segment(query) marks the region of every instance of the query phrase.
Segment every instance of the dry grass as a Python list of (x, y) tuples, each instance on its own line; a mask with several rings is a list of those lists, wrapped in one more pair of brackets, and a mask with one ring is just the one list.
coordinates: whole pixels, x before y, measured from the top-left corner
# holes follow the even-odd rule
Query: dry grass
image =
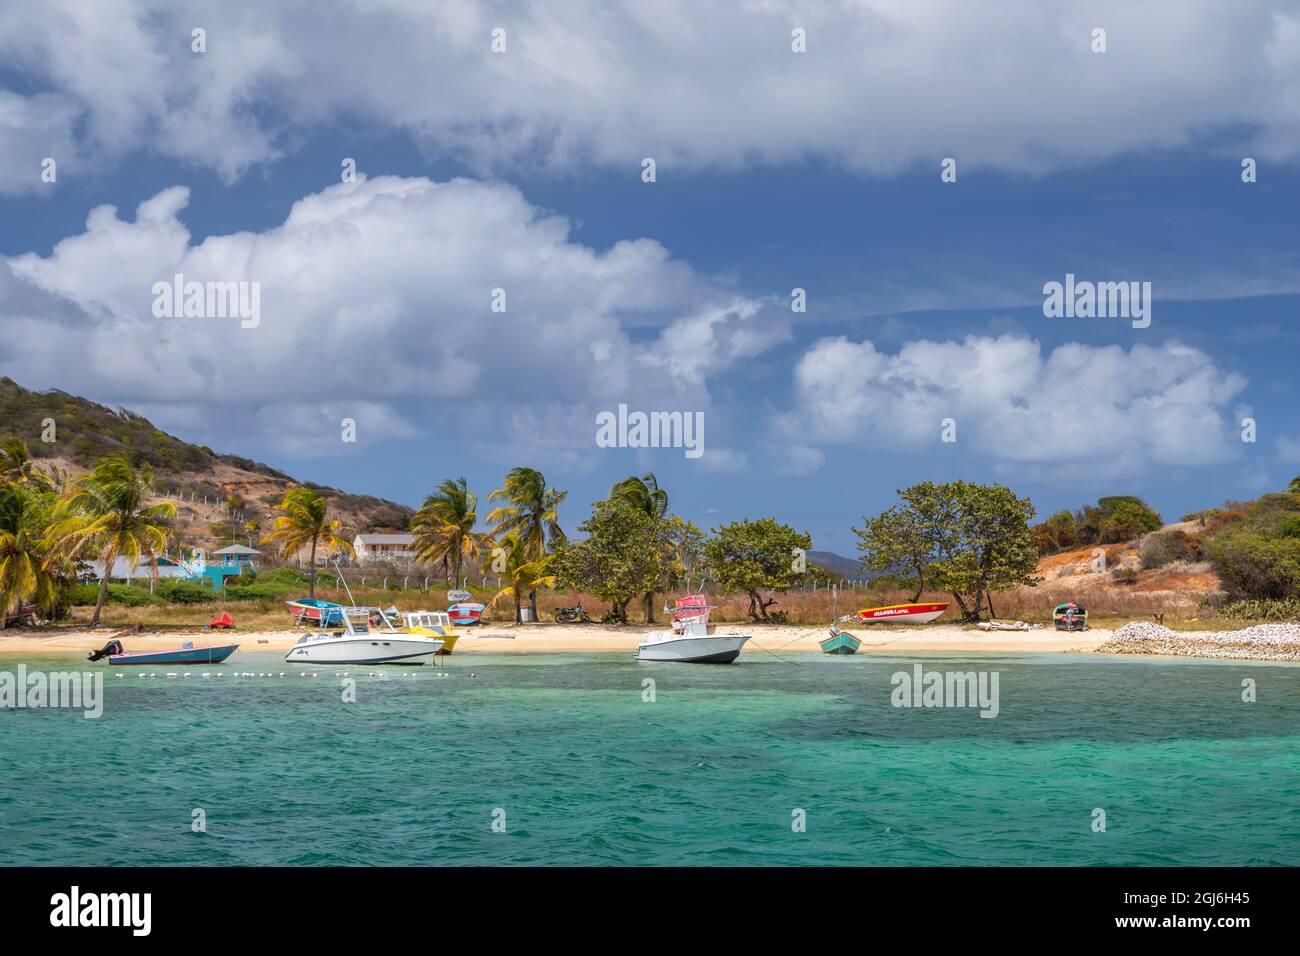
[[(1065, 601), (1077, 601), (1089, 609), (1091, 622), (1100, 626), (1164, 614), (1166, 626), (1205, 629), (1245, 626), (1249, 622), (1220, 620), (1212, 607), (1205, 606), (1197, 593), (1181, 590), (1140, 591), (1125, 585), (1069, 586), (1068, 578), (994, 595), (994, 609), (998, 618), (1050, 623), (1054, 606)], [(291, 618), (282, 600), (229, 602), (217, 601), (201, 605), (174, 605), (131, 608), (110, 604), (104, 610), (104, 625), (111, 627), (201, 627), (221, 610), (230, 611), (240, 629), (275, 630), (292, 628)], [(807, 626), (827, 625), (836, 618), (863, 608), (908, 602), (912, 593), (899, 589), (876, 588), (840, 591), (832, 604), (831, 591), (781, 593), (770, 611), (784, 613), (789, 624)], [(448, 606), (444, 587), (431, 587), (429, 591), (370, 588), (360, 589), (353, 585), (352, 598), (360, 605), (395, 607), (403, 611)], [(591, 594), (543, 591), (537, 595), (541, 621), (554, 621), (555, 609), (581, 602), (593, 620), (598, 622), (609, 606)], [(722, 624), (748, 621), (748, 598), (744, 595), (711, 594), (711, 598), (717, 606), (712, 619)], [(485, 613), (485, 621), (507, 622), (513, 620), (513, 603), (504, 602)], [(339, 588), (319, 587), (318, 598), (350, 604), (348, 593)], [(679, 594), (656, 594), (654, 616), (661, 623), (666, 620), (665, 604), (670, 604)], [(630, 623), (645, 623), (642, 602), (636, 599), (627, 608)], [(87, 624), (93, 609), (79, 606), (73, 610), (73, 623)], [(951, 602), (951, 596), (941, 592), (925, 592), (922, 601)], [(955, 624), (958, 614), (955, 603), (937, 623)], [(489, 603), (492, 593), (474, 589), (473, 600)]]

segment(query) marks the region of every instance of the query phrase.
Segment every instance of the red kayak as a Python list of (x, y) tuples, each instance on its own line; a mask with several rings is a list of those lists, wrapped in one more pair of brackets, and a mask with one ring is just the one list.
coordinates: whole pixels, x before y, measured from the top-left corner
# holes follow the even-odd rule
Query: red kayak
[(936, 619), (944, 613), (949, 606), (949, 603), (910, 603), (859, 610), (856, 614), (860, 620), (867, 623), (886, 622), (911, 623), (927, 623)]

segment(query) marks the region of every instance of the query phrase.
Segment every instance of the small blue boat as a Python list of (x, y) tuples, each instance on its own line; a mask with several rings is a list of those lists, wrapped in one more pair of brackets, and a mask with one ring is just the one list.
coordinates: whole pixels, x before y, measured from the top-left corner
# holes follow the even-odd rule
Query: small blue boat
[(238, 648), (239, 644), (231, 644), (197, 648), (188, 645), (176, 650), (124, 652), (108, 656), (109, 665), (165, 664), (213, 664), (223, 662)]
[(296, 623), (320, 626), (341, 626), (343, 622), (343, 614), (341, 606), (337, 603), (316, 599), (304, 598), (286, 602)]
[(861, 641), (849, 632), (840, 629), (833, 625), (830, 631), (832, 636), (820, 642), (819, 646), (823, 652), (829, 654), (848, 655), (855, 654), (861, 645)]

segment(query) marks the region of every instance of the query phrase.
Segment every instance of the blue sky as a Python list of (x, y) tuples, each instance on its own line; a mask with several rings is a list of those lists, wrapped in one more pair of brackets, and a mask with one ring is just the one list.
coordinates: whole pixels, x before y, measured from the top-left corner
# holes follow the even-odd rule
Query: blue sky
[[(919, 480), (998, 480), (1031, 497), (1041, 515), (1110, 494), (1141, 493), (1167, 517), (1281, 486), (1300, 470), (1300, 427), (1293, 414), (1300, 292), (1295, 80), (1300, 77), (1300, 13), (1292, 3), (1245, 4), (1236, 19), (1205, 6), (1180, 7), (1185, 29), (1161, 35), (1124, 5), (1099, 5), (1096, 17), (1113, 24), (1106, 54), (1088, 50), (1089, 20), (1061, 12), (1043, 40), (1043, 10), (1013, 3), (979, 49), (954, 58), (970, 9), (871, 3), (850, 23), (790, 3), (774, 18), (671, 7), (703, 36), (723, 25), (739, 38), (719, 55), (645, 22), (631, 6), (596, 22), (534, 4), (485, 4), (409, 48), (399, 38), (428, 17), (413, 7), (297, 31), (310, 6), (286, 1), (219, 21), (122, 1), (111, 20), (78, 10), (62, 35), (17, 11), (0, 22), (0, 49), (19, 59), (0, 75), (0, 104), (20, 118), (0, 138), (0, 370), (28, 387), (57, 388), (137, 409), (182, 438), (263, 460), (302, 478), (415, 504), (443, 477), (463, 475), (484, 495), (512, 464), (533, 464), (570, 495), (563, 523), (575, 526), (615, 479), (654, 470), (676, 510), (703, 526), (770, 514), (812, 533), (815, 546), (853, 554), (852, 524), (892, 503), (894, 490)], [(151, 284), (180, 270), (197, 280), (262, 282), (262, 325), (150, 316)], [(598, 449), (594, 415), (618, 406), (703, 413), (707, 451), (695, 462), (678, 449)], [(1070, 272), (1085, 280), (1152, 282), (1152, 322), (1044, 318), (1042, 286)], [(85, 47), (106, 37), (173, 67), (161, 94), (129, 64), (89, 64)], [(851, 38), (873, 44), (885, 24), (913, 66), (905, 84), (856, 61)], [(515, 51), (493, 61), (481, 49), (492, 23), (509, 22)], [(789, 23), (809, 23), (811, 75), (785, 46)], [(328, 89), (330, 39), (347, 47), (349, 88)], [(185, 43), (192, 23), (207, 22), (211, 49), (197, 65)], [(511, 298), (504, 318), (486, 310), (488, 290), (500, 284)], [(58, 183), (38, 182), (40, 157), (59, 156)], [(362, 180), (340, 184), (341, 158), (355, 157)], [(641, 182), (640, 159), (658, 156), (657, 182)], [(957, 183), (940, 182), (939, 161), (957, 157)], [(1241, 182), (1241, 157), (1258, 159), (1258, 182)], [(807, 289), (808, 312), (790, 312), (791, 288)], [(357, 420), (357, 443), (338, 440), (343, 416)], [(1257, 421), (1257, 442), (1240, 441), (1240, 419)], [(942, 418), (956, 420), (957, 442), (940, 441)]]

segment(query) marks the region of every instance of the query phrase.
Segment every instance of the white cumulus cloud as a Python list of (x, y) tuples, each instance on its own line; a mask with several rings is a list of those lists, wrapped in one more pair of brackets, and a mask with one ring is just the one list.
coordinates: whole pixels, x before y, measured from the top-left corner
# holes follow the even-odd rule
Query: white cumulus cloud
[[(340, 122), (406, 130), (431, 154), (450, 155), (488, 171), (544, 166), (564, 174), (595, 164), (637, 173), (642, 156), (655, 156), (662, 170), (798, 162), (814, 155), (855, 170), (891, 174), (913, 163), (956, 157), (963, 169), (1047, 170), (1144, 149), (1177, 146), (1215, 128), (1241, 127), (1243, 149), (1268, 160), (1300, 156), (1296, 119), (1300, 104), (1300, 12), (1284, 0), (1239, 0), (1232, 4), (1101, 0), (1084, 5), (1008, 0), (994, 4), (933, 0), (850, 0), (809, 4), (799, 0), (496, 2), (429, 3), (424, 0), (345, 0), (324, 10), (316, 0), (283, 0), (217, 5), (198, 0), (9, 0), (0, 9), (0, 61), (26, 76), (48, 98), (0, 105), (0, 157), (0, 192), (37, 188), (27, 153), (59, 154), (72, 165), (119, 158), (140, 147), (214, 169), (228, 179), (294, 149), (314, 132)], [(192, 52), (190, 34), (197, 25), (207, 31), (207, 52)], [(1093, 53), (1091, 33), (1100, 24), (1107, 30), (1107, 52)], [(807, 31), (807, 53), (791, 52), (791, 29)], [(506, 52), (490, 52), (495, 28), (505, 29)]]
[(800, 358), (794, 369), (794, 407), (778, 417), (783, 433), (806, 445), (859, 444), (876, 456), (940, 447), (945, 418), (954, 422), (958, 447), (997, 462), (1066, 469), (1086, 466), (1088, 473), (1137, 472), (1160, 465), (1206, 465), (1230, 460), (1239, 452), (1231, 409), (1247, 382), (1239, 374), (1220, 368), (1208, 354), (1178, 343), (1124, 347), (1066, 343), (1045, 354), (1039, 342), (1019, 334), (994, 337), (971, 335), (962, 340), (909, 342), (892, 354), (878, 350), (872, 342), (837, 337), (820, 340)]
[[(468, 432), (489, 422), (498, 442), (533, 441), (544, 424), (550, 441), (577, 455), (593, 448), (596, 412), (623, 403), (646, 410), (711, 411), (709, 378), (789, 337), (788, 325), (776, 302), (742, 298), (647, 239), (632, 239), (600, 251), (572, 241), (568, 220), (539, 210), (506, 184), (383, 177), (330, 187), (297, 201), (282, 224), (264, 231), (215, 235), (195, 244), (182, 218), (189, 194), (185, 187), (169, 187), (139, 205), (131, 219), (109, 205), (90, 210), (84, 231), (59, 241), (48, 256), (30, 253), (0, 260), (0, 371), (25, 384), (63, 387), (110, 403), (166, 410), (164, 423), (206, 419), (209, 427), (299, 457), (316, 445), (339, 452), (339, 419), (356, 418), (358, 442), (414, 435), (428, 418), (461, 418)], [(259, 283), (261, 323), (245, 329), (238, 318), (155, 318), (154, 284), (170, 283), (178, 273), (187, 281)], [(506, 312), (491, 311), (493, 289), (504, 289)]]

